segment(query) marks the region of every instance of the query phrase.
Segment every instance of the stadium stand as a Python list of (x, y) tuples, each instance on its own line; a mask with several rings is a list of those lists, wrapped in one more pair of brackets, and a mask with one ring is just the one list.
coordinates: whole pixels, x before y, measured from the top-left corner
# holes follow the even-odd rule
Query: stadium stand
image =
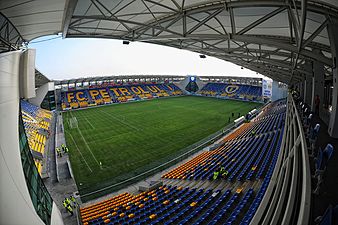
[[(185, 187), (180, 187), (168, 185), (164, 185), (157, 189), (147, 192), (143, 192), (137, 195), (132, 195), (128, 193), (121, 194), (98, 204), (80, 209), (83, 225), (96, 224), (156, 224), (160, 223), (167, 224), (202, 224), (210, 224), (223, 223), (230, 224), (237, 219), (238, 215), (244, 211), (243, 209), (247, 207), (254, 200), (254, 192), (252, 188), (248, 189), (245, 193), (241, 188), (232, 193), (231, 190), (208, 190)], [(229, 215), (228, 219), (225, 215)]]
[(41, 108), (31, 104), (27, 101), (21, 100), (21, 109), (23, 121), (28, 141), (36, 166), (41, 175), (42, 169), (42, 163), (45, 152), (45, 148), (46, 142), (49, 136), (49, 132), (50, 124), (52, 118), (52, 114), (50, 111), (42, 109)]
[[(238, 128), (235, 132), (224, 139), (225, 143), (217, 149), (213, 151), (205, 152), (195, 158), (171, 171), (164, 175), (163, 178), (176, 179), (211, 179), (213, 172), (219, 167), (224, 166), (230, 175), (229, 179), (232, 180), (238, 171), (251, 156), (252, 157), (246, 167), (247, 171), (252, 163), (252, 171), (259, 170), (258, 165), (253, 165), (253, 162), (258, 163), (264, 155), (268, 154), (271, 155), (271, 151), (279, 150), (276, 147), (276, 140), (281, 140), (281, 134), (283, 127), (283, 122), (285, 115), (285, 101), (279, 101), (278, 103), (274, 103), (265, 108), (261, 114), (256, 119), (249, 123), (244, 124)], [(242, 179), (244, 173), (239, 174), (238, 179)], [(258, 175), (263, 173), (263, 169), (258, 171)], [(264, 147), (262, 143), (266, 143)], [(271, 143), (269, 147), (267, 143)], [(263, 157), (267, 160), (269, 158)], [(262, 165), (266, 164), (264, 161)], [(232, 171), (236, 168), (236, 171)]]
[[(62, 109), (84, 108), (89, 106), (134, 100), (142, 97), (126, 94), (116, 96), (107, 88), (116, 85), (121, 86), (130, 80), (118, 76), (107, 78), (89, 78), (89, 83), (74, 79), (64, 80), (65, 85), (58, 85), (35, 71), (35, 50), (31, 44), (62, 38), (100, 38), (121, 40), (123, 45), (132, 42), (142, 42), (166, 46), (196, 52), (202, 59), (213, 57), (230, 62), (273, 79), (272, 84), (266, 83), (266, 87), (272, 86), (271, 98), (275, 100), (286, 97), (275, 91), (280, 86), (298, 89), (307, 107), (301, 108), (289, 94), (284, 115), (281, 109), (251, 122), (240, 126), (235, 132), (224, 139), (221, 147), (199, 155), (191, 164), (186, 163), (178, 177), (164, 178), (166, 184), (152, 193), (146, 192), (141, 195), (126, 194), (120, 198), (130, 199), (139, 198), (133, 205), (123, 204), (111, 209), (102, 205), (85, 208), (83, 214), (84, 224), (246, 224), (337, 224), (338, 204), (337, 186), (338, 156), (334, 153), (338, 145), (338, 69), (338, 12), (337, 1), (332, 0), (254, 1), (245, 0), (237, 1), (117, 1), (80, 1), (50, 0), (38, 1), (16, 0), (1, 0), (0, 5), (1, 30), (0, 35), (0, 91), (1, 195), (0, 224), (50, 225), (79, 224), (61, 209), (60, 196), (68, 192), (74, 193), (74, 189), (64, 189), (65, 182), (53, 182), (48, 192), (45, 186), (51, 179), (42, 179), (38, 174), (32, 155), (37, 159), (42, 155), (48, 121), (39, 123), (40, 117), (22, 113), (18, 103), (23, 98), (31, 102), (41, 100), (33, 96), (43, 97), (46, 90), (53, 92), (64, 88), (83, 99), (74, 98), (63, 102)], [(225, 82), (227, 86), (225, 90), (218, 84), (210, 84), (200, 95), (247, 100), (255, 100), (256, 96), (246, 88), (232, 87), (240, 83), (233, 79), (222, 79), (208, 76), (203, 82)], [(210, 181), (209, 167), (201, 171), (195, 181), (195, 171), (209, 159), (212, 167), (217, 160), (230, 172), (216, 181)], [(311, 180), (311, 175), (315, 177), (316, 170), (323, 171), (322, 184), (318, 193), (313, 193), (317, 179)], [(158, 77), (146, 76), (141, 82), (158, 81)], [(77, 85), (90, 87), (82, 96)], [(30, 131), (33, 138), (29, 144), (25, 135)], [(211, 186), (194, 188), (197, 182)], [(62, 186), (62, 193), (52, 194)], [(56, 100), (48, 95), (46, 99), (50, 102)], [(26, 133), (23, 124), (23, 117), (28, 128)], [(263, 170), (261, 177), (257, 177), (258, 170)], [(101, 84), (105, 81), (112, 82), (107, 86)], [(118, 51), (111, 51), (113, 55), (118, 55)], [(152, 94), (143, 98), (156, 97)], [(149, 52), (141, 52), (146, 57)], [(171, 66), (172, 62), (168, 61), (166, 65)], [(41, 41), (35, 39), (45, 36)], [(244, 184), (243, 188), (234, 186)], [(254, 85), (261, 83), (247, 82)], [(216, 188), (225, 184), (221, 189)]]
[[(165, 181), (180, 180), (186, 180), (191, 182), (201, 180), (207, 182), (226, 182), (230, 185), (225, 185), (220, 189), (213, 189), (211, 185), (205, 188), (185, 187), (168, 184), (154, 190), (145, 192), (135, 195), (125, 193), (80, 209), (81, 218), (84, 225), (95, 224), (194, 224), (249, 224), (261, 202), (267, 188), (277, 160), (281, 144), (285, 117), (286, 103), (285, 99), (270, 104), (252, 121), (239, 127), (236, 132), (224, 139), (222, 144), (215, 150), (203, 152), (197, 156), (162, 176)], [(212, 181), (214, 171), (218, 171), (221, 166), (225, 169), (225, 173), (216, 181)]]
[(244, 85), (235, 84), (217, 83), (207, 83), (198, 93), (205, 96), (215, 96), (233, 99), (247, 100), (254, 101), (261, 101), (262, 99), (262, 87), (258, 86)]
[(324, 177), (327, 172), (327, 168), (330, 161), (334, 153), (335, 149), (332, 144), (328, 143), (322, 151), (322, 146), (318, 145), (318, 141), (321, 128), (320, 124), (312, 121), (313, 116), (313, 112), (310, 111), (310, 106), (305, 103), (301, 97), (299, 97), (297, 92), (294, 93), (294, 98), (296, 102), (298, 112), (302, 118), (303, 128), (306, 135), (306, 138), (308, 145), (309, 156), (314, 159), (310, 161), (314, 162), (314, 170), (312, 173), (312, 177), (316, 180), (313, 184), (314, 189), (313, 193), (319, 196), (321, 187), (324, 182)]
[(125, 102), (145, 99), (149, 99), (163, 97), (182, 95), (184, 93), (174, 84), (135, 84), (131, 85), (127, 85), (111, 86), (104, 87), (90, 86), (94, 88), (80, 90), (76, 90), (72, 91), (62, 92), (61, 96), (62, 102), (62, 110), (82, 108), (93, 106), (116, 103), (120, 103)]

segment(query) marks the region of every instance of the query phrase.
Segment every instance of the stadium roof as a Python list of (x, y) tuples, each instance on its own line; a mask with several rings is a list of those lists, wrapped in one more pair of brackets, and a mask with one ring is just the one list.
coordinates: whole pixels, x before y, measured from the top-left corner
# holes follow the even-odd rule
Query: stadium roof
[[(118, 81), (131, 79), (132, 80), (143, 80), (147, 79), (151, 80), (154, 79), (158, 81), (170, 80), (177, 81), (185, 79), (187, 77), (184, 75), (119, 75), (117, 76), (101, 76), (82, 78), (72, 79), (58, 80), (54, 80), (56, 86), (57, 85), (65, 85), (81, 83), (86, 82), (107, 82), (112, 81), (116, 82)], [(200, 76), (198, 77), (202, 79), (215, 80), (226, 80), (230, 82), (233, 81), (238, 81), (248, 83), (259, 83), (262, 79), (263, 78), (243, 77), (221, 76)]]
[(39, 87), (49, 82), (50, 82), (50, 80), (38, 70), (36, 68), (35, 71), (35, 86), (38, 87)]
[(28, 1), (24, 0), (5, 0), (0, 2), (0, 10), (15, 26), (24, 39), (28, 41), (43, 35), (62, 32), (64, 37), (88, 37), (107, 38), (154, 43), (188, 50), (212, 56), (229, 61), (283, 82), (290, 83), (302, 80), (307, 72), (304, 68), (305, 62), (316, 60), (324, 64), (327, 75), (332, 71), (332, 59), (327, 27), (331, 20), (338, 20), (338, 10), (336, 0), (235, 0), (218, 1), (180, 0), (122, 0), (116, 1), (98, 0), (46, 0)]
[(58, 80), (54, 80), (55, 84), (56, 85), (60, 85), (73, 84), (85, 82), (105, 82), (121, 80), (136, 79), (153, 79), (157, 78), (161, 80), (170, 79), (176, 80), (177, 79), (183, 79), (187, 76), (177, 75), (169, 75), (165, 76), (161, 75), (119, 75), (115, 76), (100, 76), (81, 78), (72, 79)]
[(0, 31), (2, 42), (6, 39), (5, 41), (10, 42), (16, 41), (23, 42), (29, 41), (35, 38), (47, 35), (59, 33), (62, 29), (62, 24), (65, 7), (65, 0), (35, 0), (31, 1), (23, 0), (0, 0)]

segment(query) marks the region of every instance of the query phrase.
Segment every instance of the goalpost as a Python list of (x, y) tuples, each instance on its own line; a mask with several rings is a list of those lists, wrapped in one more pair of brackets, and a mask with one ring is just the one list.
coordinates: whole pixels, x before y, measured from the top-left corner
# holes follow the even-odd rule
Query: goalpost
[(78, 122), (76, 117), (71, 117), (69, 120), (69, 124), (70, 128), (75, 129), (73, 128), (78, 128)]

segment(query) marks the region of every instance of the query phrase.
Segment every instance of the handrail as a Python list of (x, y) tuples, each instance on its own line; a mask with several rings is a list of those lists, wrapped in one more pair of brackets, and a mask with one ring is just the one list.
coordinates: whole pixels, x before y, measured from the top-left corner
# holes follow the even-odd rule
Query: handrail
[(290, 93), (287, 102), (287, 107), (285, 125), (281, 147), (277, 162), (267, 190), (257, 211), (250, 224), (260, 224), (264, 225), (277, 224), (285, 224), (290, 225), (295, 224), (299, 225), (304, 224), (309, 224), (311, 196), (311, 180), (309, 161), (307, 147), (304, 133), (299, 115), (294, 101)]

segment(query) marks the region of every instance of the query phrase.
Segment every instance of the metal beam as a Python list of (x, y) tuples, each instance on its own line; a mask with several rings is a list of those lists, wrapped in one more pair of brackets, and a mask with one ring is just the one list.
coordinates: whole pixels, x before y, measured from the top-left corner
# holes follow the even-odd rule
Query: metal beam
[(217, 10), (205, 18), (196, 25), (189, 30), (188, 29), (187, 34), (191, 34), (192, 33), (207, 22), (211, 19), (213, 18), (224, 10), (225, 9), (221, 8)]
[(9, 51), (18, 50), (22, 44), (26, 43), (24, 39), (21, 35), (17, 29), (5, 15), (0, 12), (0, 21), (2, 21), (2, 24), (0, 24), (1, 29), (0, 30), (0, 53), (6, 52)]
[(229, 8), (229, 12), (230, 18), (231, 28), (232, 34), (236, 34), (236, 27), (234, 17), (233, 8)]
[(302, 46), (304, 34), (306, 23), (306, 15), (307, 9), (306, 11), (307, 4), (307, 0), (302, 0), (301, 3), (301, 16), (300, 21), (297, 27), (298, 29), (298, 35), (297, 46), (297, 50), (295, 59), (293, 63), (293, 67), (292, 72), (290, 79), (290, 84), (292, 81), (294, 73), (294, 69), (297, 67), (298, 63), (299, 56), (302, 49)]
[[(297, 52), (297, 47), (289, 43), (288, 42), (288, 38), (282, 37), (277, 37), (258, 35), (231, 35), (231, 40), (254, 44), (259, 44), (263, 46), (265, 45), (268, 46), (273, 47), (292, 52)], [(172, 35), (167, 35), (158, 37), (142, 38), (137, 41), (152, 42), (158, 40), (170, 40), (179, 39), (185, 40), (189, 39), (200, 40), (224, 40), (228, 39), (228, 36), (220, 35), (209, 34), (205, 35), (201, 34), (197, 35), (190, 34), (185, 37)], [(332, 66), (332, 60), (322, 55), (319, 55), (305, 49), (301, 49), (300, 54), (313, 60), (317, 60), (329, 66)]]
[[(128, 12), (128, 6), (138, 1), (121, 2), (119, 6), (112, 9), (105, 7), (100, 0), (90, 0), (102, 4), (106, 11), (111, 11), (108, 17), (106, 12), (101, 15), (73, 15), (69, 29), (68, 36), (77, 37), (96, 37), (124, 39), (159, 44), (193, 51), (224, 58), (237, 64), (248, 66), (252, 64), (270, 64), (275, 71), (263, 71), (270, 74), (282, 72), (291, 79), (299, 80), (304, 72), (299, 67), (303, 60), (317, 60), (332, 68), (332, 59), (316, 52), (318, 50), (329, 52), (331, 47), (320, 43), (312, 42), (326, 26), (327, 20), (305, 41), (304, 36), (306, 21), (306, 13), (309, 11), (331, 17), (338, 18), (338, 8), (330, 7), (324, 3), (304, 0), (250, 0), (236, 1), (222, 0), (188, 4), (184, 1), (171, 0), (172, 6), (153, 0), (141, 0), (147, 9), (141, 12)], [(288, 12), (288, 23), (290, 30), (289, 36), (269, 35), (246, 35), (249, 31), (273, 17), (283, 12), (286, 8)], [(239, 30), (235, 20), (237, 9), (249, 7), (255, 8), (264, 7), (269, 7), (273, 10), (266, 13), (259, 19), (255, 21), (250, 21), (249, 25)], [(91, 29), (88, 22), (99, 21), (103, 20), (119, 23), (130, 28), (125, 31), (121, 29), (105, 28), (104, 30), (99, 27), (93, 26), (93, 33), (86, 29)], [(231, 32), (227, 33), (224, 23), (224, 15), (230, 20)], [(208, 22), (215, 19), (223, 30), (210, 26)], [(146, 14), (151, 15), (150, 20), (137, 20), (137, 16)], [(195, 31), (204, 25), (208, 34), (199, 34)], [(188, 30), (187, 22), (191, 20), (196, 23)], [(248, 44), (257, 44), (260, 48), (254, 49)], [(228, 42), (227, 49), (221, 43)], [(236, 44), (240, 47), (234, 48), (232, 43)], [(206, 14), (204, 18), (200, 16), (201, 13)], [(155, 11), (152, 6), (157, 6)], [(163, 8), (163, 12), (157, 12)], [(304, 48), (309, 47), (311, 51)], [(176, 29), (171, 29), (174, 25)], [(282, 57), (280, 61), (278, 57)]]
[(62, 32), (62, 36), (64, 39), (67, 35), (69, 28), (70, 23), (72, 19), (73, 14), (77, 4), (78, 0), (66, 0), (65, 7), (65, 9), (63, 17), (62, 28), (63, 28)]
[(271, 18), (276, 15), (280, 13), (286, 9), (285, 7), (281, 7), (271, 12), (259, 19), (250, 24), (249, 25), (238, 32), (237, 31), (237, 35), (241, 35), (247, 32), (255, 27)]
[(302, 47), (306, 47), (307, 46), (312, 42), (314, 38), (318, 36), (323, 29), (327, 27), (325, 26), (327, 26), (329, 22), (329, 18), (326, 18), (326, 20), (311, 34), (310, 37), (307, 38), (304, 42), (302, 46)]

